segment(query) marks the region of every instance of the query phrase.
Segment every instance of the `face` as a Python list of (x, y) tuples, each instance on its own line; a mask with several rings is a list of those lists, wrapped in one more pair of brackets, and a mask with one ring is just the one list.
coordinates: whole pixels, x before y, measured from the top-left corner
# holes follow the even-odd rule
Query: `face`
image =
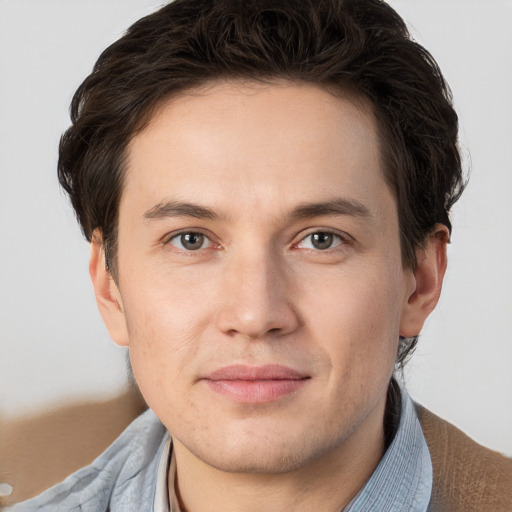
[(382, 421), (387, 387), (393, 370), (399, 336), (409, 318), (410, 298), (416, 286), (414, 274), (402, 266), (396, 203), (384, 179), (375, 120), (365, 104), (348, 96), (335, 96), (315, 86), (288, 84), (219, 83), (164, 103), (149, 124), (129, 145), (126, 178), (119, 211), (118, 283), (110, 282), (114, 313), (104, 315), (115, 342), (128, 345), (134, 373), (145, 399), (173, 436), (177, 448), (223, 471), (280, 472), (299, 468), (332, 452), (349, 446), (352, 439), (382, 433)]

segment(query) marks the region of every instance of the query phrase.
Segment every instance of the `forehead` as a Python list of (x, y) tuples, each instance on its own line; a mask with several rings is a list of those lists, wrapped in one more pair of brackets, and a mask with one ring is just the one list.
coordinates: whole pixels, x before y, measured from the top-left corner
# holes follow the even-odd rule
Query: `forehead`
[(127, 172), (122, 200), (128, 195), (141, 199), (144, 192), (148, 207), (162, 200), (164, 195), (200, 202), (207, 196), (210, 204), (230, 200), (230, 207), (234, 206), (235, 195), (240, 204), (279, 205), (285, 210), (296, 202), (328, 199), (332, 195), (356, 195), (359, 200), (376, 193), (376, 188), (386, 187), (382, 169), (376, 121), (369, 104), (354, 94), (328, 90), (309, 84), (284, 83), (222, 82), (185, 93), (164, 102), (158, 109), (144, 130), (134, 137), (128, 147)]

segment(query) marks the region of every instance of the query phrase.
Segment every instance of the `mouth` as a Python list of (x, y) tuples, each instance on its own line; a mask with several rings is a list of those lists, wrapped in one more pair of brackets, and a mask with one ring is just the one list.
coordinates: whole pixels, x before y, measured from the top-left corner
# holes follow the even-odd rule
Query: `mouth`
[(274, 401), (297, 392), (305, 385), (311, 377), (288, 367), (279, 365), (252, 366), (240, 365), (233, 365), (216, 370), (203, 379), (207, 386), (213, 391), (227, 398), (237, 402), (252, 404), (266, 403)]

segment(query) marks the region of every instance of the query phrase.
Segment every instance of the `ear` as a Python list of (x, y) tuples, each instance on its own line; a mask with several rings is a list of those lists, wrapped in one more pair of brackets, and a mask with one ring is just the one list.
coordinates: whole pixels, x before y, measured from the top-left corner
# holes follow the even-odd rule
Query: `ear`
[(400, 325), (400, 335), (407, 338), (417, 336), (420, 332), (426, 319), (437, 305), (440, 295), (447, 264), (446, 250), (449, 239), (449, 230), (445, 225), (437, 224), (427, 239), (424, 247), (417, 250), (417, 268), (411, 271), (413, 278), (413, 289), (403, 307)]
[(101, 235), (95, 232), (91, 240), (91, 251), (89, 265), (89, 271), (92, 281), (98, 307), (101, 315), (112, 340), (117, 344), (121, 346), (128, 346), (128, 333), (121, 295), (119, 290), (109, 270), (107, 270), (105, 262), (105, 255)]

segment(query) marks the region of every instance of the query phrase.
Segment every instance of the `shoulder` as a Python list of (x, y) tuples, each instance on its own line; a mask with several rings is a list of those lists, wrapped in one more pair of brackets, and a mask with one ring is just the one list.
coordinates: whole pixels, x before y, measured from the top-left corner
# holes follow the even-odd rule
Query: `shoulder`
[(139, 494), (141, 500), (155, 491), (147, 480), (153, 478), (156, 473), (152, 468), (159, 463), (158, 453), (166, 438), (166, 430), (153, 413), (148, 410), (132, 422), (120, 436), (91, 464), (70, 475), (67, 479), (42, 493), (41, 495), (8, 509), (9, 512), (52, 511), (58, 510), (77, 511), (96, 511), (111, 510), (112, 501), (121, 493)]
[(478, 444), (454, 426), (421, 406), (417, 405), (418, 414), (430, 453), (433, 467), (433, 485), (432, 504), (433, 510), (445, 512), (463, 510), (467, 512), (489, 510), (496, 512), (508, 512), (512, 510), (512, 460)]

